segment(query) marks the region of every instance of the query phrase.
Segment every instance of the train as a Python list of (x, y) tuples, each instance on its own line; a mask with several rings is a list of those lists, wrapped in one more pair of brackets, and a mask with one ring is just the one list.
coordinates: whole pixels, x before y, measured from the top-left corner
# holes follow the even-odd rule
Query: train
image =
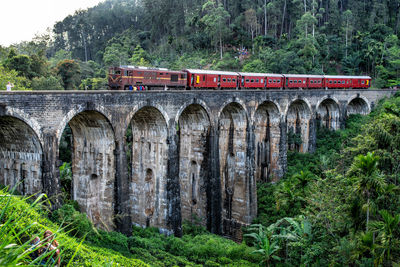
[(313, 89), (368, 89), (371, 85), (371, 77), (365, 76), (316, 75), (296, 74), (282, 74), (262, 73), (240, 72), (210, 70), (188, 69), (180, 71), (171, 70), (164, 68), (154, 68), (131, 66), (121, 66), (117, 67), (110, 67), (108, 75), (108, 89), (113, 90), (184, 90), (207, 89), (233, 90), (252, 89)]

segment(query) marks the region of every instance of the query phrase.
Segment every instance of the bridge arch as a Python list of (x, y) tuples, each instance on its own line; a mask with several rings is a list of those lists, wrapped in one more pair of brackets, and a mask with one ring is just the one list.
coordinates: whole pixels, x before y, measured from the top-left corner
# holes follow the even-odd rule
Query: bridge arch
[(38, 135), (32, 127), (23, 119), (14, 116), (6, 115), (4, 116), (0, 116), (0, 184), (6, 185), (13, 189), (15, 185), (19, 192), (25, 195), (30, 195), (38, 193), (43, 190), (42, 171), (42, 167), (43, 151), (42, 144)]
[(250, 192), (247, 167), (247, 140), (248, 114), (243, 106), (237, 102), (232, 102), (223, 107), (219, 119), (219, 152), (220, 168), (223, 221), (223, 232), (230, 232), (231, 220), (249, 223), (249, 218), (246, 216), (250, 210), (250, 206), (249, 195), (255, 192)]
[(138, 111), (144, 108), (149, 107), (153, 108), (159, 111), (163, 117), (166, 124), (167, 130), (169, 134), (169, 123), (170, 117), (169, 117), (167, 112), (165, 111), (161, 105), (153, 103), (148, 103), (142, 102), (134, 106), (129, 112), (125, 120), (126, 129), (125, 130), (124, 136), (126, 136), (128, 128), (130, 128), (128, 126), (132, 121), (133, 118)]
[(319, 127), (320, 126), (325, 127), (328, 129), (332, 130), (336, 130), (340, 129), (340, 112), (339, 103), (335, 98), (331, 97), (324, 97), (324, 98), (320, 100), (317, 104), (316, 113), (316, 119)]
[(369, 103), (368, 99), (363, 96), (358, 95), (354, 95), (348, 100), (346, 108), (346, 116), (348, 116), (352, 114), (357, 114), (366, 115), (370, 113), (371, 111), (370, 103)]
[(175, 120), (175, 124), (179, 123), (179, 119), (180, 119), (182, 114), (189, 106), (193, 105), (197, 105), (201, 107), (206, 113), (209, 118), (209, 122), (211, 123), (211, 127), (215, 126), (214, 125), (214, 122), (213, 122), (211, 109), (209, 107), (202, 99), (194, 98), (189, 101), (184, 103), (179, 109), (176, 115)]
[(127, 134), (128, 140), (129, 165), (130, 189), (129, 197), (132, 217), (134, 222), (146, 227), (150, 226), (163, 227), (167, 224), (166, 217), (168, 205), (167, 200), (167, 175), (168, 149), (167, 145), (168, 131), (166, 119), (159, 109), (152, 106), (144, 106), (135, 112), (129, 124), (131, 135)]
[(58, 126), (56, 130), (56, 137), (59, 145), (62, 135), (68, 123), (77, 115), (85, 111), (94, 111), (99, 113), (107, 119), (107, 121), (111, 122), (112, 115), (111, 114), (107, 109), (100, 105), (95, 105), (91, 108), (88, 108), (88, 103), (86, 103), (74, 107), (62, 118), (61, 122)]
[(178, 121), (179, 149), (179, 175), (181, 203), (181, 212), (183, 220), (192, 220), (194, 215), (201, 219), (204, 226), (207, 223), (209, 218), (207, 218), (209, 204), (208, 201), (211, 197), (209, 194), (210, 182), (208, 173), (209, 169), (210, 136), (211, 128), (211, 122), (209, 114), (203, 105), (194, 103), (187, 106), (180, 114)]
[(291, 150), (295, 150), (301, 152), (307, 152), (308, 150), (310, 129), (310, 123), (312, 116), (311, 107), (307, 100), (298, 98), (300, 99), (296, 99), (289, 104), (286, 114), (286, 119), (288, 139), (288, 148)]
[(279, 106), (274, 102), (268, 100), (261, 103), (257, 108), (255, 112), (253, 121), (255, 138), (255, 166), (256, 164), (255, 175), (256, 181), (269, 181), (272, 179), (277, 178), (276, 172), (278, 169), (280, 135), (280, 113)]
[(77, 201), (81, 208), (91, 220), (95, 226), (104, 229), (109, 230), (113, 229), (114, 225), (113, 220), (115, 201), (114, 190), (115, 192), (115, 157), (114, 153), (115, 145), (115, 136), (113, 127), (107, 117), (99, 111), (82, 109), (84, 110), (72, 117), (67, 123), (71, 130), (72, 157), (71, 158), (72, 178), (71, 193), (73, 199)]

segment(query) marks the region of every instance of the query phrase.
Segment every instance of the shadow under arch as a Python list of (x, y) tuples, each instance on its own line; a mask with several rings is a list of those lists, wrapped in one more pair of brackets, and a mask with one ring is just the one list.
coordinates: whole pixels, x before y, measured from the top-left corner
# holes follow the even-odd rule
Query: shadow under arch
[(236, 230), (233, 222), (246, 223), (250, 223), (252, 210), (250, 196), (255, 192), (250, 192), (253, 188), (249, 183), (247, 165), (247, 136), (248, 118), (247, 113), (243, 106), (236, 102), (231, 102), (222, 109), (219, 120), (219, 152), (222, 202), (223, 233), (229, 235), (233, 235)]
[(361, 96), (355, 96), (349, 100), (346, 107), (346, 115), (347, 117), (352, 114), (358, 114), (365, 115), (369, 114), (371, 110), (370, 105), (368, 101), (365, 97)]
[[(66, 123), (70, 128), (72, 133), (70, 142), (72, 151), (71, 160), (72, 177), (71, 192), (72, 199), (77, 201), (82, 211), (86, 213), (95, 226), (106, 230), (110, 230), (114, 229), (115, 197), (115, 157), (114, 153), (115, 147), (115, 136), (113, 128), (108, 118), (100, 112), (95, 110), (84, 110), (76, 114)], [(61, 136), (59, 141), (61, 144)]]
[(152, 106), (144, 106), (134, 113), (127, 129), (127, 148), (130, 191), (129, 192), (129, 199), (132, 218), (133, 222), (143, 226), (153, 226), (162, 228), (167, 225), (167, 217), (168, 204), (166, 194), (167, 189), (168, 149), (167, 142), (168, 132), (166, 119), (159, 109)]
[(255, 173), (256, 181), (266, 181), (277, 180), (279, 168), (278, 162), (279, 158), (280, 130), (280, 114), (278, 106), (273, 101), (265, 101), (259, 105), (254, 115), (253, 126), (254, 124), (255, 144), (255, 167), (256, 165)]
[(212, 188), (209, 177), (209, 167), (210, 139), (211, 123), (209, 114), (202, 105), (194, 103), (187, 106), (180, 114), (178, 121), (179, 151), (179, 176), (180, 186), (181, 208), (182, 219), (191, 221), (196, 217), (210, 230), (211, 227), (208, 215), (211, 211), (211, 205), (210, 201)]
[(320, 127), (324, 127), (330, 130), (336, 130), (340, 129), (340, 110), (338, 102), (334, 99), (329, 97), (324, 99), (318, 103), (316, 110), (316, 116), (317, 126)]
[(24, 121), (19, 118), (7, 115), (5, 116), (0, 116), (0, 183), (11, 188), (19, 184), (16, 188), (22, 195), (32, 195), (43, 191), (42, 169), (43, 151), (42, 145), (36, 132)]
[(304, 153), (308, 152), (309, 142), (310, 128), (310, 124), (312, 116), (311, 109), (310, 105), (305, 100), (301, 99), (296, 99), (289, 104), (286, 115), (287, 132), (288, 136), (288, 149), (293, 150)]

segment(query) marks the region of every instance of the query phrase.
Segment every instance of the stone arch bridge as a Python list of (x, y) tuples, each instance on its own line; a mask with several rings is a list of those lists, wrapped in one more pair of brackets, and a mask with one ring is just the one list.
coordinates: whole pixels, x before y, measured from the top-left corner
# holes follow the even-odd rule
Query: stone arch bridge
[(385, 90), (312, 90), (306, 91), (159, 91), (137, 92), (116, 91), (88, 92), (4, 92), (0, 94), (0, 183), (11, 186), (18, 184), (19, 191), (26, 195), (44, 191), (51, 197), (56, 206), (60, 204), (59, 144), (63, 132), (68, 124), (72, 131), (72, 196), (96, 226), (106, 229), (116, 229), (128, 233), (132, 223), (144, 226), (155, 226), (180, 235), (182, 221), (196, 218), (212, 232), (234, 237), (240, 234), (240, 225), (251, 223), (257, 212), (256, 181), (275, 181), (284, 175), (286, 167), (286, 155), (288, 148), (303, 152), (314, 151), (316, 142), (316, 129), (318, 125), (335, 130), (343, 127), (347, 116), (354, 113), (367, 114), (379, 99), (392, 95), (395, 91)]

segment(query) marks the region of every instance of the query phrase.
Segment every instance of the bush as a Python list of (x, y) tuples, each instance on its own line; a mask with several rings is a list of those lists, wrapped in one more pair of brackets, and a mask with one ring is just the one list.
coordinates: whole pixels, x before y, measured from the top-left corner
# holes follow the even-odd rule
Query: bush
[(51, 218), (57, 224), (65, 226), (66, 230), (70, 231), (70, 234), (77, 237), (83, 237), (86, 235), (91, 233), (94, 229), (92, 224), (88, 218), (87, 218), (85, 213), (81, 213), (76, 210), (72, 204), (66, 204), (52, 213)]

